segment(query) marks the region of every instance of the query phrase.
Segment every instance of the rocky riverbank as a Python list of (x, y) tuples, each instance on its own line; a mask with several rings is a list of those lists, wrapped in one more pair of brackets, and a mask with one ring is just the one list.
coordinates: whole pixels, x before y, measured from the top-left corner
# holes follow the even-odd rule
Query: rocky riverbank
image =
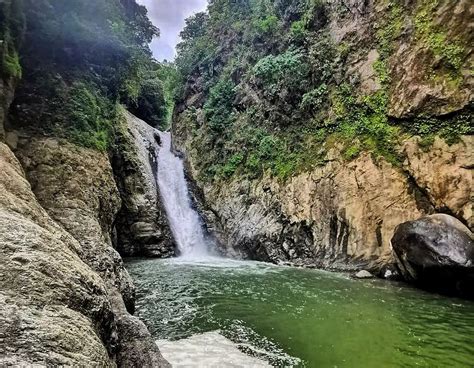
[[(1, 142), (0, 164), (2, 173), (0, 185), (1, 303), (0, 335), (1, 363), (8, 366), (26, 364), (80, 366), (86, 361), (88, 365), (109, 366), (164, 367), (168, 366), (144, 325), (138, 318), (133, 317), (135, 298), (133, 282), (124, 267), (120, 255), (114, 248), (113, 238), (121, 242), (121, 233), (117, 226), (128, 226), (116, 221), (118, 212), (133, 219), (130, 207), (122, 204), (138, 203), (136, 198), (146, 197), (143, 188), (155, 188), (147, 180), (153, 179), (143, 167), (122, 163), (118, 172), (134, 173), (127, 177), (115, 176), (107, 154), (74, 145), (64, 140), (49, 137), (33, 136), (26, 132), (8, 131), (7, 136), (12, 148)], [(148, 150), (150, 145), (129, 139), (132, 143), (130, 152), (122, 151), (133, 163), (142, 162), (137, 152)], [(123, 119), (125, 131), (143, 129), (144, 123), (128, 114)], [(142, 209), (142, 216), (153, 216), (150, 224), (157, 227), (156, 221), (167, 221), (157, 215), (155, 208), (148, 207), (148, 212)], [(130, 226), (137, 238), (148, 238), (148, 228)], [(133, 182), (136, 177), (141, 185), (129, 185), (126, 191), (119, 192), (116, 182)], [(158, 197), (155, 190), (150, 196), (156, 201)]]

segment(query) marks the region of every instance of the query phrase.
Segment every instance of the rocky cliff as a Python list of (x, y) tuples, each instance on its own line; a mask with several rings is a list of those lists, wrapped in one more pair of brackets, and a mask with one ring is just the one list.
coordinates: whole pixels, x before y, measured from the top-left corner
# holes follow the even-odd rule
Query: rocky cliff
[[(453, 214), (472, 227), (474, 220), (472, 212), (472, 153), (470, 149), (474, 144), (472, 136), (466, 136), (457, 144), (449, 146), (439, 138), (435, 141), (431, 150), (427, 151), (419, 147), (418, 138), (407, 140), (401, 149), (407, 155), (402, 167), (395, 167), (383, 160), (377, 160), (366, 153), (351, 162), (346, 162), (336, 147), (330, 150), (325, 164), (310, 171), (301, 173), (283, 182), (266, 173), (262, 179), (237, 178), (228, 182), (208, 183), (197, 180), (205, 206), (204, 213), (218, 235), (220, 241), (230, 254), (237, 252), (251, 258), (275, 262), (290, 261), (294, 263), (329, 268), (347, 269), (368, 267), (379, 273), (392, 265), (393, 260), (390, 242), (395, 227), (400, 223), (418, 218), (426, 214), (441, 212)], [(188, 154), (189, 170), (193, 177), (199, 178), (199, 173), (193, 167), (193, 157)]]
[[(66, 5), (59, 1), (4, 0), (0, 2), (0, 332), (0, 366), (41, 366), (168, 367), (145, 325), (134, 316), (135, 294), (133, 283), (116, 248), (125, 251), (134, 241), (142, 254), (164, 255), (172, 253), (172, 244), (167, 237), (167, 222), (157, 208), (159, 198), (151, 170), (156, 148), (152, 130), (139, 120), (126, 126), (134, 118), (123, 116), (119, 101), (129, 101), (129, 91), (123, 85), (140, 85), (137, 69), (150, 70), (153, 64), (147, 44), (158, 31), (146, 17), (146, 10), (134, 1), (93, 1), (79, 1)], [(120, 165), (113, 171), (110, 156), (115, 137), (125, 143), (119, 147)], [(142, 62), (139, 66), (129, 62), (132, 54)]]
[(123, 200), (121, 209), (117, 217), (116, 224), (118, 249), (121, 254), (127, 256), (140, 255), (158, 257), (166, 257), (174, 255), (175, 246), (161, 201), (156, 181), (158, 148), (160, 143), (158, 131), (128, 112), (124, 112), (124, 119), (116, 135), (116, 142), (114, 152), (112, 156), (112, 163), (118, 187)]
[[(394, 270), (394, 260), (390, 242), (397, 225), (433, 213), (448, 213), (473, 229), (472, 199), (473, 140), (472, 131), (472, 34), (469, 20), (473, 8), (465, 1), (316, 1), (294, 0), (282, 2), (230, 5), (217, 1), (209, 8), (209, 17), (199, 20), (205, 27), (188, 38), (180, 51), (178, 63), (186, 77), (182, 97), (176, 108), (173, 130), (175, 147), (185, 155), (189, 173), (203, 202), (203, 211), (226, 251), (255, 259), (341, 269), (367, 267), (381, 275), (390, 275)], [(199, 54), (202, 41), (216, 48), (203, 57)], [(190, 33), (198, 25), (196, 18), (189, 21)], [(239, 17), (228, 10), (241, 10)]]
[(107, 155), (91, 149), (82, 148), (62, 140), (22, 135), (15, 150), (16, 158), (6, 145), (2, 144), (2, 173), (3, 199), (1, 204), (2, 218), (2, 288), (5, 292), (2, 322), (2, 358), (7, 365), (24, 364), (66, 365), (75, 366), (85, 363), (103, 366), (167, 366), (142, 322), (130, 314), (134, 312), (134, 287), (118, 253), (112, 246), (111, 238), (115, 219), (122, 203)]

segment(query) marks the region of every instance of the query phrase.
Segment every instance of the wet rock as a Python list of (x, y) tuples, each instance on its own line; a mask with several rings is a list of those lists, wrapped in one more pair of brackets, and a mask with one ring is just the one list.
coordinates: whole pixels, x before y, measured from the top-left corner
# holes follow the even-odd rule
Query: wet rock
[(354, 275), (355, 278), (362, 279), (366, 279), (375, 277), (368, 271), (366, 270), (362, 270), (358, 272)]
[[(40, 205), (63, 231), (75, 240), (76, 247), (74, 251), (86, 268), (101, 282), (108, 319), (103, 323), (103, 317), (92, 314), (90, 325), (98, 331), (99, 341), (108, 354), (106, 363), (92, 361), (92, 365), (104, 366), (117, 364), (122, 367), (119, 357), (139, 351), (144, 367), (161, 366), (160, 364), (148, 364), (144, 360), (148, 353), (157, 363), (161, 357), (157, 348), (143, 323), (129, 314), (134, 312), (135, 292), (133, 284), (119, 254), (112, 246), (113, 225), (121, 203), (108, 156), (104, 153), (74, 145), (68, 142), (51, 138), (33, 137), (26, 144), (19, 146), (16, 153), (24, 168), (35, 195)], [(123, 321), (133, 321), (135, 328), (142, 331), (137, 342), (131, 328), (127, 329), (122, 328)], [(97, 307), (79, 300), (70, 304), (80, 303), (85, 313), (96, 313)], [(55, 288), (54, 284), (48, 283), (44, 287), (44, 291), (47, 296)], [(39, 263), (40, 270), (46, 274), (50, 272), (48, 265)], [(96, 292), (93, 288), (91, 292), (93, 302), (97, 299)], [(71, 292), (75, 292), (79, 286), (71, 285)], [(50, 257), (58, 257), (56, 253), (51, 251)], [(24, 258), (28, 259), (30, 253), (26, 253)], [(61, 306), (68, 301), (56, 303)], [(45, 352), (49, 352), (49, 347), (44, 347)], [(74, 270), (69, 277), (74, 278)], [(122, 341), (128, 341), (127, 346)]]
[(117, 330), (119, 339), (118, 342), (117, 365), (120, 367), (133, 368), (147, 368), (156, 367), (167, 368), (171, 366), (162, 356), (159, 349), (145, 325), (140, 319), (129, 314), (117, 289), (113, 290), (109, 293), (116, 317)]
[(31, 366), (35, 364), (42, 366), (82, 366), (86, 360), (90, 366), (110, 367), (114, 365), (110, 358), (116, 351), (117, 339), (114, 319), (104, 280), (79, 257), (83, 250), (81, 244), (50, 217), (37, 200), (17, 159), (5, 144), (0, 143), (0, 224), (0, 366)]
[(418, 220), (403, 223), (396, 228), (392, 240), (393, 250), (396, 256), (397, 265), (404, 279), (425, 288), (451, 294), (457, 294), (468, 297), (474, 297), (474, 237), (471, 231), (456, 219), (448, 215), (437, 214), (432, 216), (427, 216)]
[(118, 134), (115, 151), (112, 160), (113, 169), (122, 200), (122, 206), (116, 220), (117, 238), (117, 249), (123, 256), (132, 256), (169, 257), (174, 255), (174, 243), (156, 183), (157, 163), (157, 158), (160, 141), (158, 132), (153, 128), (129, 113), (125, 112), (122, 131)]

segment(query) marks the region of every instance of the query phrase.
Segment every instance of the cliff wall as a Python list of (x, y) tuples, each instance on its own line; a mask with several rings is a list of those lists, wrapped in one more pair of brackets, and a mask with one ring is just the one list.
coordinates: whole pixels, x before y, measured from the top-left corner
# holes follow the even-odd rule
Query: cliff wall
[(114, 151), (111, 159), (115, 177), (123, 202), (116, 221), (117, 237), (117, 244), (119, 252), (125, 256), (141, 255), (155, 257), (168, 257), (174, 255), (175, 246), (161, 200), (156, 181), (158, 148), (160, 143), (158, 131), (128, 112), (124, 112), (123, 120), (116, 135), (116, 140)]
[(5, 144), (1, 144), (2, 185), (0, 208), (2, 275), (2, 328), (1, 345), (3, 363), (7, 365), (29, 364), (78, 366), (84, 363), (101, 366), (167, 366), (144, 324), (138, 318), (133, 317), (135, 298), (133, 283), (124, 266), (120, 255), (113, 247), (112, 239), (115, 233), (115, 220), (122, 202), (113, 174), (108, 155), (93, 149), (81, 147), (60, 139), (32, 135), (26, 132), (8, 131), (15, 153)]
[[(174, 147), (185, 155), (189, 174), (202, 198), (205, 215), (227, 252), (257, 259), (343, 269), (368, 267), (382, 275), (394, 265), (390, 241), (397, 224), (429, 214), (441, 212), (454, 216), (473, 229), (472, 203), (473, 134), (472, 125), (472, 24), (468, 22), (473, 10), (467, 1), (440, 0), (436, 1), (317, 1), (293, 0), (286, 2), (262, 2), (235, 4), (216, 2), (209, 8), (209, 17), (201, 20), (202, 29), (186, 39), (178, 57), (178, 64), (185, 76), (183, 92), (176, 108), (173, 129)], [(201, 57), (203, 42), (212, 49)]]

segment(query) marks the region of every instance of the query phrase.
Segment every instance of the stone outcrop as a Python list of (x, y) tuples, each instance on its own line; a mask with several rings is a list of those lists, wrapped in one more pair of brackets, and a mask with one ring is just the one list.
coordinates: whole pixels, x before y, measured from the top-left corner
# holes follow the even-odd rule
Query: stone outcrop
[(158, 131), (128, 112), (124, 112), (124, 120), (116, 138), (117, 142), (112, 161), (115, 176), (122, 200), (122, 206), (116, 220), (117, 238), (117, 246), (120, 253), (126, 256), (142, 255), (156, 257), (168, 257), (174, 255), (175, 246), (162, 204), (156, 182), (157, 162), (157, 157), (159, 145), (159, 138)]
[[(378, 275), (396, 275), (390, 240), (397, 225), (434, 213), (445, 213), (453, 216), (469, 227), (473, 227), (472, 199), (473, 139), (471, 132), (473, 89), (471, 16), (474, 9), (468, 1), (381, 1), (350, 0), (320, 3), (306, 11), (298, 9), (296, 1), (280, 2), (276, 8), (280, 29), (289, 30), (288, 38), (274, 34), (263, 42), (257, 39), (236, 51), (233, 43), (246, 38), (247, 32), (224, 27), (228, 34), (210, 32), (205, 36), (219, 45), (214, 57), (203, 58), (188, 75), (182, 96), (176, 107), (173, 128), (175, 148), (185, 155), (189, 176), (195, 181), (196, 195), (203, 204), (202, 212), (224, 251), (246, 257), (275, 262), (289, 262), (319, 267), (358, 270), (365, 268)], [(277, 72), (278, 68), (290, 70), (282, 60), (290, 60), (288, 50), (300, 50), (301, 68), (295, 68), (295, 76)], [(303, 107), (305, 99), (324, 93), (327, 88), (327, 99), (322, 98), (309, 116)], [(297, 36), (291, 33), (302, 23), (287, 22), (289, 13), (304, 24), (305, 32)], [(310, 79), (295, 77), (300, 72), (305, 73), (305, 68), (312, 70)], [(307, 83), (312, 88), (292, 89), (292, 84)], [(229, 95), (233, 100), (223, 109), (216, 105), (217, 100), (222, 106)], [(242, 61), (238, 67), (232, 63), (236, 56)], [(227, 83), (232, 93), (223, 91)], [(321, 79), (326, 72), (330, 77)]]
[[(453, 1), (441, 0), (436, 2), (414, 1), (397, 3), (380, 1), (351, 0), (342, 2), (333, 2), (329, 11), (329, 31), (334, 42), (341, 45), (352, 45), (356, 51), (349, 54), (345, 63), (348, 67), (345, 74), (360, 80), (360, 96), (379, 90), (380, 84), (374, 66), (376, 62), (383, 60), (390, 79), (389, 115), (399, 118), (406, 118), (421, 113), (429, 116), (444, 115), (466, 108), (473, 100), (474, 77), (468, 72), (472, 67), (472, 52), (462, 49), (462, 45), (472, 45), (473, 39), (472, 25), (469, 21), (474, 11), (468, 0)], [(449, 60), (449, 56), (441, 54), (439, 48), (454, 50), (459, 56), (451, 56), (457, 60)], [(384, 58), (377, 49), (390, 47), (390, 54)], [(345, 15), (341, 14), (340, 9), (345, 9)]]
[(38, 364), (79, 366), (86, 360), (92, 365), (108, 367), (115, 365), (111, 358), (116, 351), (117, 343), (112, 307), (108, 299), (104, 280), (79, 257), (83, 247), (78, 241), (55, 222), (41, 206), (33, 193), (20, 164), (8, 147), (0, 142), (0, 244), (0, 366), (16, 366)]
[(396, 256), (397, 266), (405, 280), (415, 283), (428, 289), (451, 293), (455, 292), (463, 296), (474, 298), (474, 234), (458, 220), (448, 215), (437, 214), (400, 224), (395, 230), (392, 240), (393, 249)]
[(420, 150), (417, 138), (411, 139), (405, 142), (403, 148), (403, 154), (405, 158), (403, 165), (404, 170), (423, 191), (435, 208), (436, 212), (444, 212), (451, 213), (470, 227), (474, 228), (473, 196), (474, 142), (474, 136), (464, 136), (459, 144), (450, 146), (440, 138), (436, 138), (429, 150)]
[(167, 366), (142, 321), (130, 315), (134, 309), (134, 290), (132, 282), (117, 251), (112, 248), (113, 224), (121, 202), (107, 155), (96, 151), (51, 138), (19, 138), (16, 154), (23, 168), (8, 147), (2, 143), (1, 160), (2, 172), (0, 201), (1, 253), (2, 311), (0, 348), (5, 351), (0, 354), (6, 365), (32, 364), (81, 366), (85, 363), (94, 366), (130, 366), (129, 356), (140, 356), (139, 366)]
[(405, 152), (406, 159), (401, 168), (380, 159), (376, 160), (367, 152), (349, 163), (343, 159), (336, 147), (329, 151), (325, 164), (284, 181), (266, 175), (261, 179), (236, 178), (230, 182), (201, 182), (193, 160), (193, 151), (187, 150), (186, 141), (175, 136), (175, 146), (187, 154), (188, 169), (202, 195), (203, 212), (216, 234), (220, 244), (228, 253), (273, 262), (290, 262), (320, 267), (355, 270), (365, 267), (383, 277), (387, 271), (393, 272), (393, 258), (390, 242), (394, 230), (398, 224), (440, 211), (456, 214), (465, 224), (472, 224), (472, 215), (470, 211), (472, 182), (472, 158), (469, 148), (473, 146), (472, 137), (465, 137), (458, 143), (449, 147), (440, 139), (436, 140), (430, 150), (422, 149), (418, 144), (418, 138), (409, 139), (400, 150)]

